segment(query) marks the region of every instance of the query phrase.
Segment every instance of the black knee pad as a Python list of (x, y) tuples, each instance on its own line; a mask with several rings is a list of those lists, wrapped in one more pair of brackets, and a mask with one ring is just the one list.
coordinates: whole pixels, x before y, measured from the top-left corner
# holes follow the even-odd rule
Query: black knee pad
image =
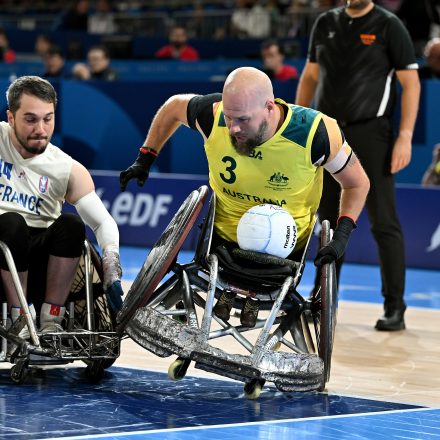
[[(4, 242), (9, 247), (17, 269), (20, 273), (28, 269), (28, 265), (30, 242), (30, 238), (29, 229), (23, 216), (14, 212), (9, 212), (4, 214), (0, 215), (0, 240)], [(0, 254), (0, 269), (9, 270), (6, 264), (6, 261), (2, 251)]]
[(60, 257), (72, 258), (79, 257), (82, 253), (85, 237), (85, 225), (81, 218), (78, 215), (69, 213), (63, 213), (50, 227), (48, 230), (49, 237), (49, 254)]

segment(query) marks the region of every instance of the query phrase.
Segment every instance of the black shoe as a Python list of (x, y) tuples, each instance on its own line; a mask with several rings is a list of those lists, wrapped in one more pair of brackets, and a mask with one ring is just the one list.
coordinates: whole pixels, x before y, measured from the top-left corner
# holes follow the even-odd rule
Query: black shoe
[(381, 331), (396, 331), (405, 329), (404, 315), (406, 307), (402, 308), (396, 309), (386, 310), (384, 315), (378, 320), (375, 326), (375, 329)]
[(259, 309), (259, 299), (254, 299), (247, 297), (245, 301), (241, 312), (240, 321), (243, 326), (248, 327), (254, 327), (256, 323), (258, 315)]
[(233, 306), (236, 294), (230, 291), (225, 290), (220, 296), (216, 304), (213, 309), (213, 313), (217, 316), (224, 321), (228, 321), (230, 317), (230, 313)]

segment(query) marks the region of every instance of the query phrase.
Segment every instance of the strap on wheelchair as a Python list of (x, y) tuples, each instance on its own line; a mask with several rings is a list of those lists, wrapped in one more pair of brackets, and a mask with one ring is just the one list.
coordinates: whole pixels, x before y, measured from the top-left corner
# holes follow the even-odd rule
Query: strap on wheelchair
[(259, 253), (246, 251), (236, 248), (229, 250), (223, 243), (215, 248), (214, 252), (217, 256), (220, 262), (220, 266), (241, 275), (245, 275), (262, 279), (274, 279), (278, 280), (285, 277), (293, 274), (297, 266), (295, 262)]

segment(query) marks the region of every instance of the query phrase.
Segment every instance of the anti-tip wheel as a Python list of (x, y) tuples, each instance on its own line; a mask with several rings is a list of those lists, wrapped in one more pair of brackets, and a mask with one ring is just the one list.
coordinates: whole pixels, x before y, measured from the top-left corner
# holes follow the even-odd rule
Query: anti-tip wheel
[(190, 360), (181, 358), (177, 358), (176, 360), (171, 363), (168, 369), (168, 377), (172, 380), (178, 381), (183, 379), (185, 376), (188, 368), (190, 364)]
[(84, 373), (85, 373), (86, 378), (92, 383), (98, 383), (104, 378), (105, 374), (105, 370), (103, 367), (102, 363), (98, 360), (99, 361), (93, 361), (89, 364), (87, 366)]
[(250, 400), (254, 400), (258, 399), (261, 393), (265, 381), (260, 379), (252, 379), (251, 381), (246, 383), (244, 386), (244, 395), (246, 399)]
[(26, 364), (18, 363), (11, 368), (10, 376), (12, 381), (17, 384), (22, 384), (25, 380), (28, 374), (28, 370), (29, 370)]

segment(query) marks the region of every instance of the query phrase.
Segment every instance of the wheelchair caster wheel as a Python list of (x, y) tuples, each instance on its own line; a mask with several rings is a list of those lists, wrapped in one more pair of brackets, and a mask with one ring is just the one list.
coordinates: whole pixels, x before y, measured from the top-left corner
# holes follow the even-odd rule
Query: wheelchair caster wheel
[(171, 363), (168, 369), (168, 377), (172, 380), (178, 381), (184, 378), (191, 361), (187, 359), (179, 358), (178, 358), (173, 362)]
[(281, 348), (281, 343), (280, 341), (278, 342), (274, 345), (273, 350), (275, 352), (279, 351)]
[[(272, 351), (276, 352), (280, 350), (282, 344), (281, 341), (278, 341), (273, 345), (272, 350)], [(269, 335), (269, 341), (272, 336), (272, 334)]]
[(324, 379), (319, 386), (320, 387), (316, 390), (319, 392), (324, 392), (326, 388), (326, 382)]
[(260, 395), (265, 382), (265, 380), (263, 379), (252, 379), (251, 381), (246, 383), (244, 386), (244, 392), (245, 398), (250, 400), (254, 400), (258, 399)]
[(28, 374), (29, 369), (27, 365), (27, 362), (18, 362), (18, 363), (14, 365), (11, 369), (11, 371), (10, 376), (12, 381), (17, 384), (22, 384), (25, 380)]
[(93, 383), (97, 383), (99, 382), (104, 378), (105, 374), (105, 370), (103, 367), (102, 363), (98, 361), (94, 361), (87, 365), (86, 369), (85, 370), (85, 375), (89, 381)]

